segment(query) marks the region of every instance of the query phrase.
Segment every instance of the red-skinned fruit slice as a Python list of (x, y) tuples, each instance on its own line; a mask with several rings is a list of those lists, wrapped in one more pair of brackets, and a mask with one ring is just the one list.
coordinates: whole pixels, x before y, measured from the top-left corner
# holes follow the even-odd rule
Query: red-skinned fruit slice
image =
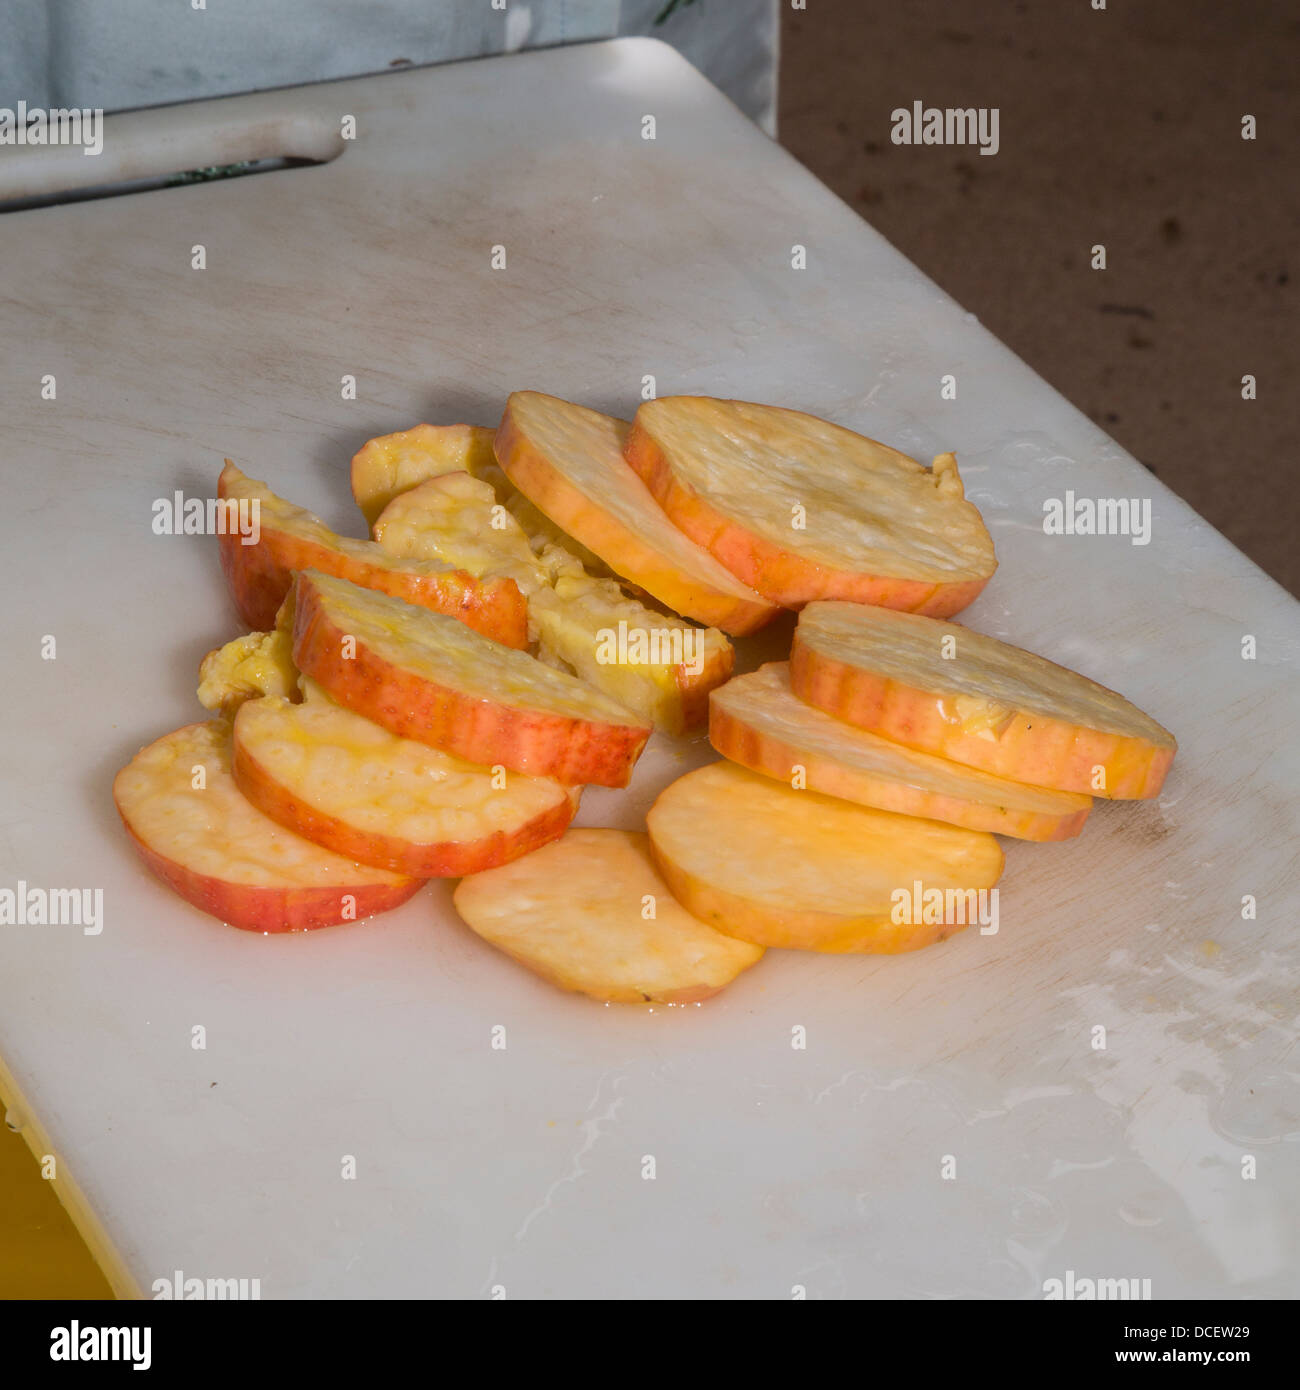
[(230, 725), (216, 720), (179, 729), (142, 749), (114, 779), (114, 801), (136, 849), (148, 869), (195, 907), (241, 929), (266, 933), (300, 931), (365, 918), (402, 904), (422, 886), (422, 880), (359, 864), (312, 843), (278, 825), (249, 803), (236, 787), (231, 768)]
[(506, 864), (561, 835), (577, 810), (580, 790), (551, 780), (493, 771), (393, 734), (326, 698), (316, 697), (299, 704), (272, 697), (243, 703), (234, 723), (234, 772), (236, 783), (250, 801), (279, 824), (350, 859), (425, 878), (462, 876)]
[(928, 469), (896, 450), (814, 416), (783, 408), (714, 398), (678, 396), (642, 403), (625, 444), (626, 459), (674, 523), (739, 579), (772, 601), (795, 609), (816, 598), (835, 598), (939, 615), (955, 614), (974, 600), (997, 567), (992, 541), (976, 507), (966, 500), (955, 457), (945, 452)]
[(1115, 799), (1151, 798), (1159, 792), (1178, 748), (1171, 734), (1121, 695), (1065, 667), (962, 626), (923, 617), (831, 602), (809, 605), (800, 616), (789, 665), (794, 694), (835, 717), (921, 751), (1023, 783)]
[(527, 646), (527, 602), (512, 580), (504, 578), (481, 580), (448, 564), (401, 560), (374, 543), (335, 535), (316, 516), (282, 499), (227, 461), (219, 482), (219, 498), (257, 511), (258, 524), (244, 535), (228, 525), (219, 537), (220, 560), (232, 595), (242, 616), (253, 629), (270, 629), (297, 570), (312, 568), (457, 619), (487, 637), (512, 647)]
[(778, 609), (737, 579), (709, 553), (683, 535), (666, 516), (622, 456), (628, 423), (536, 391), (519, 391), (511, 394), (495, 438), (496, 455), (510, 482), (556, 524), (621, 575), (676, 612), (734, 635), (751, 632), (771, 619)]
[(712, 693), (710, 709), (710, 742), (725, 758), (780, 781), (876, 808), (1035, 841), (1059, 840), (1078, 835), (1092, 805), (1090, 797), (1010, 781), (911, 749), (848, 724), (796, 698), (791, 688), (787, 663), (774, 663), (733, 679)]
[(487, 640), (456, 621), (309, 570), (298, 576), (293, 657), (298, 668), (340, 703), (395, 733), (478, 763), (575, 784), (625, 785), (649, 735), (650, 727), (600, 691), (523, 653)]

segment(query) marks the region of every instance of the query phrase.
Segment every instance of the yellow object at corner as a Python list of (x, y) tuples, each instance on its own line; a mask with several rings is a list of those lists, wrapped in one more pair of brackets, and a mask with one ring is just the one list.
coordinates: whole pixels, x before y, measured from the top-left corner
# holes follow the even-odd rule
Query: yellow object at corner
[(113, 1299), (114, 1293), (56, 1195), (51, 1183), (42, 1177), (39, 1165), (20, 1134), (0, 1125), (0, 1300), (27, 1299)]

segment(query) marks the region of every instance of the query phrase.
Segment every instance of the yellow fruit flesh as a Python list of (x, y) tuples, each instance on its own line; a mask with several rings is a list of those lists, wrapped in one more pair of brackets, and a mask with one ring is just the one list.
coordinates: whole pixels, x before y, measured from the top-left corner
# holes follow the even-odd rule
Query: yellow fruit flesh
[(478, 578), (506, 577), (513, 578), (526, 597), (548, 582), (545, 571), (534, 555), (526, 535), (513, 516), (497, 502), (491, 486), (463, 472), (446, 474), (415, 486), (391, 500), (374, 525), (374, 539), (391, 555), (411, 560), (439, 560), (465, 570)]
[(361, 716), (340, 707), (317, 690), (301, 706), (279, 699), (260, 700), (242, 709), (236, 730), (240, 744), (275, 783), (308, 805), (361, 831), (399, 839), (413, 845), (475, 842), (497, 832), (508, 833), (557, 807), (578, 792), (550, 779), (510, 773), (494, 780), (492, 770), (393, 734)]
[(559, 529), (513, 486), (497, 462), (493, 449), (494, 429), (485, 426), (420, 424), (408, 430), (369, 440), (352, 460), (352, 492), (370, 527), (374, 527), (385, 508), (398, 496), (431, 479), (460, 471), (492, 488), (494, 500), (510, 512), (524, 532), (532, 550), (539, 554), (545, 549), (563, 546), (574, 560), (596, 575), (607, 576), (611, 573), (601, 560)]
[[(684, 731), (682, 682), (721, 664), (719, 679), (729, 668), (730, 642), (718, 629), (696, 627), (679, 618), (663, 615), (624, 595), (615, 581), (561, 576), (551, 590), (530, 598), (530, 619), (535, 623), (542, 647), (565, 662), (577, 675), (598, 687), (659, 728), (674, 734)], [(680, 647), (683, 660), (622, 662), (601, 659), (616, 649), (620, 622), (628, 634), (655, 634), (662, 653)]]
[(909, 791), (1003, 811), (1009, 816), (1070, 817), (1090, 808), (1091, 797), (1022, 784), (910, 749), (841, 721), (799, 700), (791, 690), (787, 663), (771, 663), (750, 674), (738, 676), (712, 694), (712, 706), (787, 753), (789, 765), (773, 771), (788, 781), (795, 764), (805, 768), (810, 789), (817, 791), (818, 759), (831, 762), (844, 789), (835, 793), (869, 805), (882, 805), (882, 799)]
[[(677, 529), (623, 458), (623, 446), (630, 426), (624, 421), (536, 392), (523, 391), (511, 394), (508, 406), (520, 433), (554, 471), (588, 503), (587, 516), (603, 513), (642, 541), (677, 578), (703, 586), (706, 590), (763, 607), (767, 602), (739, 581), (706, 551)], [(654, 592), (654, 576), (628, 573), (626, 577)], [(622, 565), (622, 556), (603, 556), (609, 564)], [(578, 535), (587, 544), (598, 543)]]
[(1004, 856), (993, 835), (875, 809), (790, 787), (730, 763), (718, 762), (679, 778), (661, 794), (646, 819), (656, 850), (692, 879), (776, 915), (816, 914), (849, 922), (888, 921), (897, 889), (910, 892), (916, 880), (931, 890), (990, 888), (1000, 876)]
[[(195, 873), (233, 884), (259, 888), (344, 888), (367, 884), (401, 884), (409, 881), (406, 877), (354, 862), (315, 845), (275, 823), (250, 804), (236, 788), (232, 775), (229, 725), (214, 721), (181, 729), (144, 749), (117, 777), (113, 792), (133, 832), (149, 849)], [(204, 785), (197, 789), (193, 783), (201, 777)]]
[(224, 495), (230, 499), (257, 501), (261, 529), (278, 531), (301, 540), (312, 542), (377, 568), (420, 575), (444, 575), (454, 571), (454, 567), (439, 561), (414, 561), (401, 559), (388, 553), (371, 541), (363, 541), (337, 535), (312, 513), (277, 496), (265, 484), (249, 478), (228, 462), (222, 476)]
[(510, 488), (510, 495), (506, 505), (528, 537), (533, 550), (548, 567), (564, 568), (575, 563), (593, 577), (614, 578), (616, 573), (600, 557), (551, 521), (527, 498), (511, 486), (498, 466), (502, 478)]
[[(530, 637), (540, 643), (539, 656), (605, 692), (633, 713), (667, 731), (678, 734), (685, 727), (679, 667), (685, 680), (705, 669), (725, 671), (731, 644), (719, 630), (698, 628), (674, 615), (662, 614), (625, 595), (616, 581), (589, 576), (576, 556), (561, 546), (548, 544), (536, 558), (523, 531), (510, 513), (503, 513), (490, 486), (465, 474), (449, 474), (419, 485), (391, 501), (375, 524), (375, 539), (390, 552), (410, 559), (441, 559), (480, 577), (512, 577), (528, 598)], [(628, 633), (654, 634), (661, 652), (682, 649), (683, 661), (620, 663), (605, 659), (621, 622)]]
[(537, 710), (587, 721), (633, 726), (639, 722), (623, 706), (581, 681), (543, 665), (529, 655), (485, 638), (456, 620), (313, 571), (305, 571), (328, 608), (330, 618), (340, 631), (388, 662), (440, 686), (449, 687), (484, 701)]
[(269, 632), (253, 632), (240, 637), (209, 653), (200, 665), (199, 701), (205, 708), (231, 714), (246, 700), (262, 696), (292, 696), (299, 676), (292, 660), (292, 633), (278, 628)]
[[(876, 441), (813, 416), (776, 407), (704, 397), (665, 397), (641, 405), (636, 418), (664, 453), (674, 478), (728, 519), (784, 551), (840, 571), (947, 584), (990, 575), (996, 567), (992, 542), (977, 509), (965, 499), (954, 456), (941, 454), (932, 469)], [(802, 508), (803, 527), (791, 527), (792, 508)]]
[(394, 497), (436, 475), (459, 470), (477, 471), (495, 465), (492, 442), (494, 432), (491, 428), (459, 424), (443, 426), (420, 424), (410, 429), (369, 440), (352, 460), (352, 492), (369, 525), (373, 525), (380, 514)]
[(627, 1002), (702, 997), (721, 988), (763, 955), (763, 949), (723, 935), (690, 915), (673, 898), (654, 866), (645, 834), (606, 829), (580, 829), (514, 863), (463, 879), (454, 895), (456, 908), (474, 932), (552, 982), (600, 1000)]
[(799, 618), (798, 639), (812, 651), (914, 689), (935, 694), (944, 721), (978, 736), (993, 739), (1018, 713), (1035, 714), (1108, 733), (1139, 738), (1165, 749), (1174, 746), (1173, 736), (1124, 697), (1071, 670), (963, 626), (931, 618), (850, 603), (820, 601), (807, 605)]

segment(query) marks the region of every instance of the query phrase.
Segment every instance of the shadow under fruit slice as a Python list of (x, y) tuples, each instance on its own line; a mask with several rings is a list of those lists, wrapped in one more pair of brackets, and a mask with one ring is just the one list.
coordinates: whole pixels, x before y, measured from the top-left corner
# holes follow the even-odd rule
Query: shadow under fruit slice
[(719, 933), (687, 912), (674, 899), (656, 869), (644, 834), (610, 829), (576, 829), (523, 860), (464, 879), (454, 892), (455, 907), (474, 932), (550, 982), (605, 1002), (697, 1003), (717, 993), (764, 954), (761, 948)]
[(137, 850), (147, 867), (191, 904), (233, 926), (263, 933), (306, 930), (363, 918), (400, 905), (421, 888), (423, 880), (359, 864), (296, 835), (263, 814), (240, 794), (232, 774), (229, 723), (218, 720), (182, 727), (142, 749), (114, 778), (114, 801)]
[(301, 704), (270, 697), (244, 702), (235, 720), (233, 765), (236, 784), (249, 800), (271, 818), (306, 838), (357, 861), (427, 878), (478, 873), (524, 855), (562, 834), (577, 810), (580, 791), (550, 779), (501, 774), (394, 734), (326, 698), (314, 697)]
[[(1004, 855), (993, 835), (879, 810), (787, 786), (724, 760), (690, 772), (664, 789), (646, 817), (654, 857), (673, 894), (689, 912), (725, 933), (759, 945), (833, 952), (896, 953), (931, 945), (974, 921), (980, 890), (991, 889), (1001, 875)], [(942, 896), (942, 912), (924, 910), (935, 890)]]
[(855, 727), (800, 700), (791, 690), (788, 663), (770, 663), (713, 691), (710, 703), (710, 740), (716, 750), (730, 760), (792, 786), (798, 769), (804, 788), (876, 808), (1034, 841), (1060, 840), (1078, 835), (1093, 803), (1091, 797), (1018, 783), (924, 753)]
[(794, 608), (817, 598), (836, 598), (940, 615), (954, 614), (973, 601), (996, 569), (993, 543), (977, 508), (966, 499), (954, 455), (941, 454), (930, 469), (896, 450), (818, 417), (779, 407), (706, 397), (676, 396), (641, 404), (625, 446), (627, 460), (674, 523), (736, 576), (770, 600)]
[(846, 603), (811, 603), (801, 614), (789, 662), (794, 694), (833, 716), (916, 749), (1019, 782), (1114, 799), (1151, 798), (1159, 792), (1177, 749), (1175, 737), (1124, 697), (1068, 668), (960, 625)]
[(229, 527), (219, 538), (220, 560), (232, 595), (242, 616), (253, 629), (270, 629), (298, 569), (313, 568), (452, 617), (495, 640), (516, 648), (528, 645), (526, 601), (512, 580), (506, 578), (480, 579), (445, 563), (400, 559), (373, 542), (338, 536), (313, 514), (275, 495), (265, 484), (247, 477), (228, 460), (219, 480), (219, 497), (226, 501), (257, 503), (259, 526), (256, 542), (247, 546), (239, 532)]
[(298, 575), (293, 649), (296, 666), (342, 705), (396, 733), (472, 762), (571, 783), (626, 787), (632, 768), (649, 737), (650, 727), (600, 691), (523, 653), (485, 638), (455, 620), (312, 570)]

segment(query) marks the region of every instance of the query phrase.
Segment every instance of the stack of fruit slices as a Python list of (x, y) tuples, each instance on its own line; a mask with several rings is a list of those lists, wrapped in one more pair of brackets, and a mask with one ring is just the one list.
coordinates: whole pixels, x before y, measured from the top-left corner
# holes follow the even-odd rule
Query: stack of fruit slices
[[(264, 931), (290, 930), (354, 919), (405, 899), (424, 878), (471, 873), (508, 862), (563, 833), (576, 811), (584, 782), (624, 786), (651, 729), (600, 692), (518, 650), (487, 638), (459, 621), (315, 570), (295, 574), (291, 624), (283, 618), (274, 631), (234, 642), (205, 659), (201, 692), (225, 717), (166, 737), (140, 753), (116, 780), (114, 799), (150, 867), (175, 866), (163, 876), (189, 900), (236, 925)], [(300, 913), (294, 904), (313, 864), (336, 891), (316, 893)], [(386, 900), (376, 898), (371, 879), (393, 889)], [(288, 877), (278, 883), (274, 870), (283, 860)], [(247, 851), (254, 839), (264, 842), (259, 856)], [(212, 878), (223, 879), (226, 891), (213, 893)], [(197, 738), (207, 756), (192, 757)]]
[[(528, 652), (528, 595), (544, 578), (525, 540), (515, 573), (484, 574), (433, 553), (411, 558), (399, 547), (336, 536), (320, 521), (227, 464), (218, 487), (223, 499), (257, 503), (260, 525), (252, 545), (233, 532), (221, 537), (221, 557), (233, 598), (245, 619), (263, 626), (208, 654), (200, 667), (200, 701), (221, 717), (168, 735), (142, 751), (114, 782), (115, 801), (144, 862), (189, 901), (236, 926), (267, 932), (305, 929), (368, 916), (403, 902), (429, 877), (460, 876), (507, 863), (562, 834), (576, 813), (584, 783), (625, 787), (652, 725), (604, 692)], [(465, 443), (462, 431), (437, 435), (438, 454)]]
[[(535, 392), (513, 393), (498, 428), (423, 425), (370, 441), (352, 460), (351, 488), (373, 539), (349, 540), (227, 463), (219, 494), (261, 508), (260, 538), (222, 537), (221, 559), (240, 613), (256, 629), (206, 657), (199, 699), (220, 718), (178, 731), (143, 750), (116, 781), (116, 802), (147, 865), (192, 902), (236, 925), (276, 932), (351, 920), (402, 902), (428, 877), (461, 877), (453, 901), (472, 930), (549, 980), (605, 1001), (700, 1002), (774, 947), (836, 952), (900, 952), (932, 944), (967, 923), (970, 900), (995, 886), (1004, 866), (996, 834), (1041, 842), (1078, 836), (1094, 798), (1154, 797), (1175, 754), (1173, 737), (1119, 695), (1043, 659), (944, 620), (971, 602), (995, 571), (992, 543), (948, 453), (929, 469), (871, 440), (795, 411), (688, 396), (645, 403), (629, 423)], [(678, 778), (655, 801), (644, 832), (569, 828), (584, 784), (625, 787), (651, 731), (676, 737), (705, 722), (722, 760)], [(783, 607), (801, 610), (790, 659), (733, 678), (733, 637), (753, 632)], [(603, 650), (611, 633), (656, 635), (652, 652), (630, 660)]]
[(771, 663), (713, 692), (709, 738), (728, 761), (689, 774), (665, 790), (647, 818), (656, 859), (678, 898), (695, 914), (754, 943), (832, 951), (897, 952), (925, 946), (972, 921), (972, 893), (994, 889), (1004, 862), (992, 832), (1036, 842), (1077, 836), (1096, 796), (1117, 799), (1155, 796), (1176, 751), (1172, 736), (1121, 696), (1068, 669), (955, 624), (919, 615), (832, 600), (812, 602), (801, 611), (790, 663)]

